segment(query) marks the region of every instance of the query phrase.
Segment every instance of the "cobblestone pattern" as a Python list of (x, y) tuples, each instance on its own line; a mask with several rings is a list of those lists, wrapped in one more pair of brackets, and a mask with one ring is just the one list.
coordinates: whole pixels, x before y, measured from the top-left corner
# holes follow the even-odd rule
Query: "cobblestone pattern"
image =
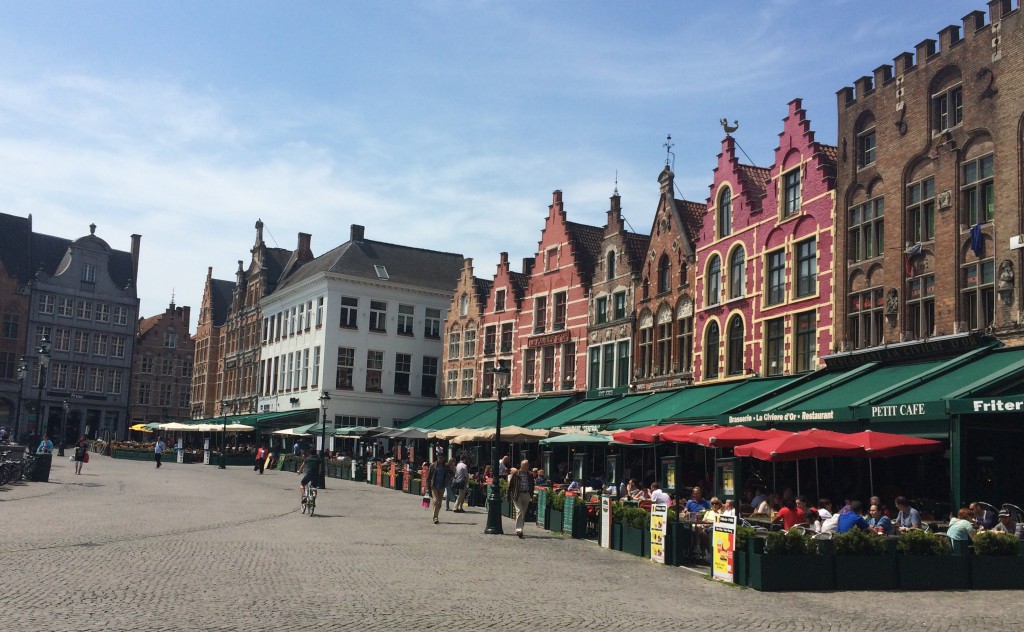
[(77, 477), (70, 462), (56, 461), (50, 484), (31, 483), (0, 488), (0, 569), (0, 628), (11, 630), (187, 630), (566, 629), (631, 629), (858, 630), (890, 629), (896, 622), (922, 632), (965, 629), (1020, 630), (1019, 592), (927, 593), (896, 592), (768, 594), (718, 584), (688, 570), (657, 565), (529, 527), (527, 539), (483, 535), (486, 515), (477, 507), (464, 514), (442, 512), (441, 525), (434, 525), (416, 497), (363, 484), (332, 480), (318, 498), (317, 514), (312, 519), (298, 512), (298, 475), (274, 471), (258, 477), (250, 469), (171, 464), (159, 470), (147, 463), (95, 457)]

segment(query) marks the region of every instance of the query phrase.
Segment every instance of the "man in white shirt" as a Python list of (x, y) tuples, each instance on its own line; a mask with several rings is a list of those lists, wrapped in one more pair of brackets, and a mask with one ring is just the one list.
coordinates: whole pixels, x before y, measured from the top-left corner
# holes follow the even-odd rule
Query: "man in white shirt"
[(498, 475), (502, 477), (506, 477), (509, 472), (508, 463), (509, 465), (509, 456), (505, 454), (499, 461), (499, 466)]
[(660, 485), (656, 480), (650, 486), (650, 494), (652, 505), (663, 504), (667, 505), (671, 503), (671, 499), (668, 493), (661, 490)]
[(455, 468), (455, 474), (452, 486), (457, 493), (457, 497), (454, 512), (459, 513), (464, 512), (463, 506), (467, 492), (468, 487), (467, 483), (468, 479), (468, 469), (465, 456), (461, 456), (458, 463)]

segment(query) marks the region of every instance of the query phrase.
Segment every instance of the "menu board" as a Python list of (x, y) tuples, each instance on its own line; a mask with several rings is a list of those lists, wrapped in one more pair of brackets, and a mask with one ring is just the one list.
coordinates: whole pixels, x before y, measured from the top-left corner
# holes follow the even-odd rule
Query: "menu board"
[(664, 504), (657, 504), (652, 507), (650, 519), (650, 547), (651, 561), (656, 563), (665, 564), (665, 543), (667, 532), (667, 527), (668, 505)]
[(543, 529), (547, 529), (547, 513), (548, 491), (544, 488), (538, 488), (537, 493), (537, 521), (539, 526)]
[(612, 498), (608, 495), (603, 495), (601, 499), (601, 511), (600, 518), (601, 522), (600, 545), (603, 548), (611, 548), (612, 514)]
[(712, 540), (712, 556), (713, 578), (721, 581), (734, 582), (734, 559), (736, 524), (735, 516), (718, 515), (714, 524)]
[(563, 513), (563, 532), (567, 534), (572, 534), (574, 507), (577, 499), (575, 495), (566, 494), (565, 499)]

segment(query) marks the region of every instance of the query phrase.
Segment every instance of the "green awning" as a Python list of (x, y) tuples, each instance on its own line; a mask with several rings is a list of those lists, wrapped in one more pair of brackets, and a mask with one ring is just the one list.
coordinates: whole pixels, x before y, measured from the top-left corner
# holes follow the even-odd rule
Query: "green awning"
[[(474, 417), (463, 420), (460, 424), (461, 427), (472, 429), (495, 427), (497, 418), (497, 405), (496, 401), (492, 401), (490, 407), (482, 410)], [(513, 415), (523, 408), (532, 403), (533, 399), (511, 399), (502, 401), (502, 422), (506, 427), (513, 424), (507, 420), (509, 416)]]
[(924, 362), (880, 366), (853, 379), (828, 389), (789, 408), (794, 411), (818, 411), (847, 409), (854, 402), (869, 398), (874, 394), (880, 393), (897, 383), (930, 370), (942, 364), (941, 359)]
[[(601, 416), (600, 421), (608, 424), (605, 429), (616, 430), (633, 428), (651, 424), (647, 411), (660, 403), (677, 395), (680, 391), (674, 390), (651, 393), (643, 396), (634, 396), (628, 395), (623, 398), (623, 404), (612, 410), (601, 409)], [(633, 422), (625, 422), (624, 420), (634, 418)]]
[(572, 396), (561, 396), (557, 397), (546, 397), (536, 398), (512, 414), (506, 415), (503, 408), (503, 425), (526, 427), (554, 411), (561, 409), (574, 399)]
[(612, 403), (618, 401), (619, 397), (605, 397), (585, 400), (569, 407), (558, 411), (540, 420), (533, 423), (528, 427), (531, 429), (550, 429), (563, 426), (582, 425), (573, 420)]
[(677, 415), (682, 411), (723, 391), (735, 388), (735, 384), (717, 384), (709, 386), (690, 387), (666, 392), (669, 396), (619, 418), (609, 429), (614, 430), (623, 430), (658, 424), (667, 418)]
[(804, 379), (805, 376), (753, 378), (716, 386), (726, 386), (730, 388), (700, 387), (690, 388), (692, 405), (666, 417), (664, 423), (686, 423), (704, 420), (714, 420), (718, 415), (742, 408), (749, 402), (756, 400), (776, 391), (784, 391), (791, 385)]
[(281, 428), (292, 427), (304, 423), (308, 424), (316, 421), (320, 413), (319, 409), (299, 409), (287, 411), (243, 414), (245, 415), (231, 415), (190, 421), (189, 425), (210, 424), (242, 424), (257, 427), (261, 429), (266, 427)]
[(464, 409), (469, 404), (451, 404), (447, 405), (440, 405), (423, 412), (409, 420), (401, 427), (405, 428), (428, 428), (450, 416)]
[(460, 410), (439, 420), (435, 423), (429, 426), (420, 426), (421, 429), (428, 429), (431, 431), (453, 428), (465, 427), (465, 423), (484, 412), (495, 408), (497, 404), (493, 401), (481, 401), (462, 406)]

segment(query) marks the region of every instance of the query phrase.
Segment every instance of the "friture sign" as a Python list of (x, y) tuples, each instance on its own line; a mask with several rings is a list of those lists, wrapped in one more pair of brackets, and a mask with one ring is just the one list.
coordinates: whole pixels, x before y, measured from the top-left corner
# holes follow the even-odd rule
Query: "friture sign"
[(571, 342), (572, 338), (571, 332), (567, 331), (561, 331), (553, 333), (539, 336), (528, 339), (527, 344), (529, 348), (541, 347), (550, 345)]

